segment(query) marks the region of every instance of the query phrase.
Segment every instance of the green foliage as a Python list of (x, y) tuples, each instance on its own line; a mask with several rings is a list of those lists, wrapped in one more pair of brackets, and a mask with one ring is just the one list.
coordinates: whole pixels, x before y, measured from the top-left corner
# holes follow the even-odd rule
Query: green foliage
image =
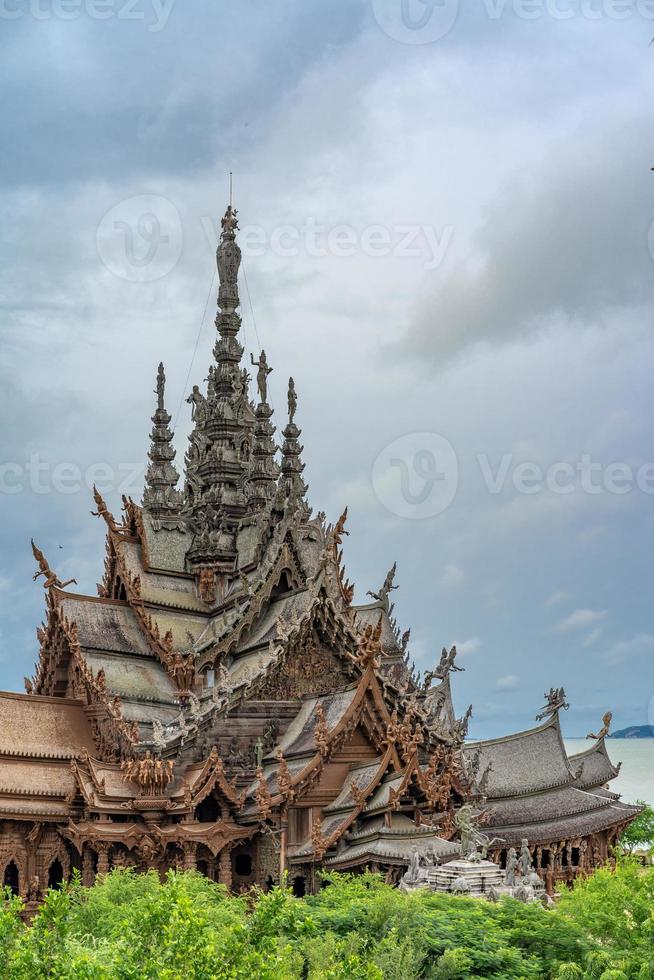
[(654, 980), (654, 873), (627, 859), (613, 872), (606, 868), (561, 896), (555, 910), (505, 900), (496, 904), (424, 891), (406, 895), (384, 884), (378, 875), (330, 875), (317, 895), (297, 900), (285, 886), (264, 894), (254, 890), (246, 897), (235, 897), (195, 872), (169, 873), (163, 883), (155, 873), (137, 874), (130, 870), (115, 870), (87, 890), (76, 879), (64, 888), (49, 890), (43, 905), (29, 927), (21, 921), (22, 903), (5, 889), (0, 906), (0, 976), (5, 980), (52, 978), (59, 980), (312, 980), (454, 980), (485, 977), (500, 980)]
[(620, 837), (620, 844), (628, 853), (632, 853), (637, 849), (654, 850), (654, 808), (641, 801), (635, 801), (645, 809), (630, 824)]

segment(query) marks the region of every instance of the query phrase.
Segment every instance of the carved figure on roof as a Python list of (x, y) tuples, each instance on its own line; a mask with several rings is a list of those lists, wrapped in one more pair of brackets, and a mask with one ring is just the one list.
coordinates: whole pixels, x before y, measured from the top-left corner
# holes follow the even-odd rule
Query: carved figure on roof
[(232, 234), (239, 229), (237, 214), (238, 216), (238, 210), (234, 208), (230, 204), (221, 220), (221, 224), (222, 234)]
[(536, 720), (540, 721), (552, 716), (559, 710), (568, 710), (569, 704), (566, 699), (564, 688), (560, 688), (550, 688), (550, 691), (545, 693), (546, 704), (536, 716)]
[(382, 602), (386, 600), (390, 592), (399, 588), (399, 586), (393, 584), (397, 567), (397, 563), (395, 562), (387, 574), (383, 584), (379, 591), (379, 592), (368, 591), (367, 595), (378, 601)]
[(456, 721), (454, 727), (454, 736), (458, 741), (463, 742), (468, 734), (469, 722), (473, 712), (473, 707), (470, 705), (462, 718)]
[(157, 407), (160, 411), (164, 409), (165, 379), (164, 364), (160, 362), (158, 369), (156, 389), (154, 393), (157, 395)]
[(260, 402), (264, 404), (267, 403), (267, 382), (268, 376), (274, 369), (268, 366), (265, 350), (262, 348), (258, 361), (255, 362), (253, 354), (250, 355), (252, 365), (257, 367), (257, 384)]
[(206, 399), (201, 393), (198, 385), (194, 385), (191, 394), (186, 398), (186, 402), (191, 405), (192, 414), (191, 417), (193, 422), (203, 422), (206, 417)]
[(33, 582), (43, 575), (44, 579), (43, 585), (46, 590), (53, 586), (62, 589), (71, 584), (77, 584), (76, 578), (72, 578), (63, 583), (53, 571), (52, 571), (42, 551), (37, 547), (32, 539), (31, 543), (33, 554), (39, 565), (39, 570), (33, 574)]
[(97, 507), (97, 511), (91, 511), (91, 515), (103, 518), (112, 532), (113, 531), (120, 531), (121, 529), (118, 525), (112, 513), (108, 508), (102, 496), (95, 485), (93, 487), (93, 496)]
[(602, 718), (603, 726), (597, 734), (589, 733), (586, 737), (589, 739), (600, 740), (604, 738), (609, 734), (612, 717), (612, 711), (607, 711)]
[(454, 663), (457, 655), (457, 649), (454, 644), (449, 652), (445, 647), (442, 650), (441, 657), (434, 675), (440, 679), (444, 679), (449, 672), (462, 672), (466, 669), (458, 666)]
[(288, 402), (288, 410), (289, 424), (293, 423), (297, 407), (297, 396), (293, 377), (289, 377), (288, 392), (287, 398)]
[(407, 651), (408, 645), (410, 638), (411, 633), (411, 629), (409, 628), (402, 634), (400, 642), (400, 647), (403, 653)]

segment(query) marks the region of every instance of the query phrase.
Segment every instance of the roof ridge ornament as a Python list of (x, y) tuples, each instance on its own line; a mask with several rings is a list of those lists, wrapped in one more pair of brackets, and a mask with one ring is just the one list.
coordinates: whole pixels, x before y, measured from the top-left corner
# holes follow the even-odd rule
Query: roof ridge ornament
[(609, 735), (610, 727), (612, 720), (612, 711), (607, 711), (602, 718), (603, 726), (597, 734), (589, 733), (585, 738), (600, 741)]
[(570, 706), (566, 699), (564, 688), (550, 688), (549, 692), (545, 692), (544, 696), (546, 700), (546, 704), (536, 716), (536, 721), (542, 721), (547, 718), (551, 718), (561, 710), (568, 710)]
[(43, 587), (47, 590), (53, 587), (63, 589), (72, 584), (77, 584), (77, 580), (72, 578), (64, 582), (52, 571), (43, 553), (35, 544), (34, 540), (31, 538), (31, 545), (33, 554), (39, 566), (38, 571), (33, 574), (33, 581), (36, 581), (39, 577), (44, 576)]

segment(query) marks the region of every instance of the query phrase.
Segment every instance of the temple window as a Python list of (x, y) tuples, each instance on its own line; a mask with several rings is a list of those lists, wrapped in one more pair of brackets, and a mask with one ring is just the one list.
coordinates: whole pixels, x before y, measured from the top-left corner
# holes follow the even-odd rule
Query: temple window
[(571, 855), (571, 862), (573, 866), (579, 866), (580, 860), (580, 851), (579, 847), (573, 847)]
[(218, 802), (214, 796), (210, 795), (198, 805), (195, 811), (195, 815), (197, 820), (203, 823), (212, 823), (218, 820), (220, 816), (220, 810)]
[(549, 849), (543, 849), (541, 855), (541, 868), (544, 869), (550, 866), (550, 853)]
[(48, 888), (55, 888), (60, 887), (64, 880), (64, 874), (62, 864), (57, 857), (51, 864), (48, 870)]
[(306, 896), (306, 880), (304, 876), (296, 876), (293, 881), (293, 896), (300, 898)]
[(17, 895), (19, 894), (19, 871), (15, 862), (12, 859), (6, 866), (4, 872), (4, 885), (11, 889), (12, 894)]
[(304, 807), (302, 808), (292, 808), (289, 812), (289, 819), (288, 838), (290, 844), (295, 844), (302, 843), (308, 839), (310, 831), (310, 808)]
[(204, 673), (204, 686), (207, 688), (213, 688), (215, 684), (215, 668), (207, 668)]
[(240, 853), (235, 856), (234, 869), (237, 876), (244, 877), (249, 877), (252, 873), (252, 858), (250, 854), (244, 853)]
[(500, 866), (502, 869), (506, 869), (507, 859), (507, 852), (504, 848), (500, 853), (499, 860)]

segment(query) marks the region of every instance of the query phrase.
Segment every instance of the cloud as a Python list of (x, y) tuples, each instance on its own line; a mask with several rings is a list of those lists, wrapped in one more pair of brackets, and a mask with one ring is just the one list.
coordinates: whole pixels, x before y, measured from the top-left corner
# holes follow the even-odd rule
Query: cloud
[[(549, 152), (526, 175), (523, 166), (497, 194), (468, 252), (437, 285), (435, 291), (420, 303), (402, 343), (409, 356), (430, 357), (440, 364), (476, 344), (493, 345), (533, 337), (559, 323), (571, 330), (619, 319), (622, 310), (645, 309), (651, 275), (651, 257), (646, 246), (647, 228), (643, 225), (642, 202), (650, 194), (649, 159), (641, 137), (646, 123), (639, 113), (626, 113), (620, 99), (608, 105), (601, 121), (589, 124), (552, 141)], [(621, 143), (621, 154), (611, 152), (616, 143)]]
[(616, 666), (628, 662), (644, 655), (650, 655), (654, 654), (654, 635), (647, 633), (638, 633), (629, 639), (616, 642), (607, 652), (606, 656), (606, 660), (609, 665)]
[(586, 648), (588, 648), (595, 644), (602, 634), (603, 632), (603, 627), (600, 626), (591, 631), (584, 639), (581, 644)]
[(570, 594), (564, 591), (557, 591), (549, 596), (544, 605), (547, 609), (562, 602), (570, 598)]
[(481, 648), (482, 643), (479, 637), (474, 637), (468, 640), (455, 644), (458, 654), (464, 656), (477, 652)]
[(440, 579), (438, 584), (442, 587), (447, 587), (456, 586), (462, 583), (465, 577), (463, 570), (455, 564), (451, 563), (446, 565), (443, 574)]
[(508, 674), (498, 678), (495, 683), (496, 689), (502, 691), (513, 691), (517, 689), (519, 684), (519, 677), (514, 674)]
[(599, 611), (588, 609), (577, 609), (572, 613), (554, 626), (554, 632), (565, 633), (574, 630), (592, 626), (602, 620), (607, 614), (606, 610)]

